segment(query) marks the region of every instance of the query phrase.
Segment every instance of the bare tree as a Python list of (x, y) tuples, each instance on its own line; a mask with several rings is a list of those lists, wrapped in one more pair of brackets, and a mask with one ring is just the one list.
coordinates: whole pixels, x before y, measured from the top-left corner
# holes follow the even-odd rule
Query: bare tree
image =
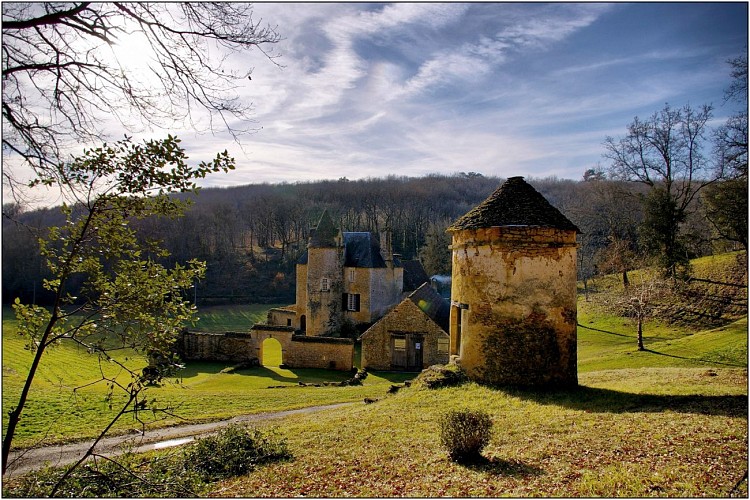
[[(238, 69), (230, 67), (229, 54), (257, 48), (272, 60), (277, 57), (264, 47), (280, 41), (276, 29), (253, 19), (252, 5), (226, 2), (204, 3), (129, 3), (117, 2), (95, 3), (23, 3), (7, 2), (2, 4), (2, 93), (3, 153), (6, 158), (20, 157), (35, 170), (36, 184), (65, 184), (58, 167), (67, 156), (66, 149), (75, 144), (98, 144), (105, 139), (102, 124), (113, 119), (128, 132), (142, 126), (171, 126), (177, 123), (187, 123), (195, 129), (228, 130), (235, 139), (251, 130), (251, 104), (239, 98), (237, 92), (240, 82), (247, 82), (252, 72), (250, 67)], [(124, 62), (116, 50), (118, 45), (139, 42), (151, 52), (147, 69), (135, 71)], [(2, 174), (7, 185), (18, 185), (12, 171), (6, 164)]]
[(620, 305), (626, 312), (631, 317), (636, 321), (637, 329), (637, 340), (638, 350), (645, 350), (644, 343), (644, 325), (646, 320), (657, 310), (657, 306), (660, 300), (664, 299), (670, 289), (669, 283), (661, 279), (655, 274), (648, 276), (642, 272), (638, 279), (634, 280), (631, 286), (625, 289), (620, 301)]
[(680, 109), (671, 108), (669, 104), (646, 120), (635, 119), (628, 127), (628, 133), (618, 140), (608, 136), (604, 144), (606, 151), (603, 155), (611, 161), (610, 170), (614, 178), (643, 183), (650, 187), (650, 192), (646, 199), (646, 220), (644, 224), (645, 233), (650, 235), (647, 241), (655, 252), (662, 257), (662, 266), (669, 275), (675, 276), (679, 265), (687, 263), (680, 239), (680, 225), (684, 222), (690, 206), (697, 194), (722, 176), (704, 153), (709, 122), (712, 116), (712, 107), (705, 105), (696, 110), (687, 105)]
[(727, 102), (732, 101), (742, 106), (741, 111), (729, 117), (724, 125), (719, 128), (715, 135), (715, 142), (717, 158), (727, 178), (709, 188), (703, 197), (706, 217), (720, 238), (739, 243), (747, 250), (748, 246), (748, 132), (747, 93), (748, 74), (747, 56), (741, 56), (728, 61), (731, 67), (732, 82), (725, 94)]

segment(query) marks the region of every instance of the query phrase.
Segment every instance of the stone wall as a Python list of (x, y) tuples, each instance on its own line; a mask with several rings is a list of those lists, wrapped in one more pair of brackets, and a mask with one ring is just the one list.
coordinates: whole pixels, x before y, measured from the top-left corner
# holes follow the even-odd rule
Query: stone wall
[(411, 300), (407, 298), (361, 335), (362, 347), (362, 367), (377, 370), (392, 370), (391, 336), (394, 331), (403, 334), (423, 334), (422, 359), (424, 368), (434, 364), (446, 364), (448, 360), (448, 351), (440, 353), (438, 347), (439, 339), (448, 340), (448, 335)]
[(353, 339), (317, 337), (300, 336), (296, 335), (291, 338), (290, 348), (284, 354), (283, 363), (290, 368), (309, 368), (330, 369), (348, 371), (354, 366), (354, 343)]
[(183, 331), (178, 338), (176, 349), (182, 360), (187, 361), (211, 361), (235, 363), (250, 361), (257, 358), (256, 349), (256, 343), (249, 333), (237, 333), (233, 332), (219, 333), (193, 332)]
[[(308, 252), (307, 275), (305, 282), (307, 289), (307, 301), (306, 308), (307, 320), (306, 329), (308, 335), (323, 336), (330, 335), (340, 330), (342, 319), (342, 296), (344, 288), (343, 278), (343, 246), (318, 248), (309, 247)], [(327, 289), (323, 289), (322, 284), (323, 279), (327, 280)]]
[(270, 337), (280, 342), (282, 353), (282, 363), (291, 368), (313, 368), (343, 370), (350, 370), (354, 364), (354, 341), (350, 339), (299, 336), (293, 335), (294, 327), (255, 324), (249, 333), (237, 333), (233, 332), (219, 333), (193, 332), (185, 331), (179, 336), (176, 348), (181, 358), (186, 361), (211, 361), (231, 363), (239, 363), (263, 359), (263, 342)]
[(572, 231), (526, 226), (512, 226), (462, 230), (453, 232), (452, 257), (451, 353), (459, 356), (460, 363), (471, 378), (497, 384), (573, 386), (577, 384), (576, 311), (576, 233)]

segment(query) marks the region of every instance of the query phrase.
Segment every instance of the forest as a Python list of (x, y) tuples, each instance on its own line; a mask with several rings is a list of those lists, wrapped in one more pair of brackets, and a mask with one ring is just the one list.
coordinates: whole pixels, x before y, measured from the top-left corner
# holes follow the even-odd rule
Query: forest
[[(420, 259), (429, 275), (450, 274), (449, 234), (445, 230), (448, 225), (490, 195), (505, 180), (475, 172), (420, 177), (391, 176), (358, 180), (341, 179), (278, 184), (255, 184), (226, 188), (206, 188), (188, 196), (192, 202), (184, 216), (177, 218), (155, 217), (132, 221), (142, 241), (160, 240), (171, 255), (159, 258), (167, 267), (194, 259), (207, 262), (206, 277), (198, 283), (189, 299), (199, 305), (294, 302), (295, 264), (305, 248), (310, 229), (326, 208), (343, 231), (371, 231), (377, 234), (387, 229), (392, 232), (394, 251), (406, 259)], [(642, 183), (614, 180), (598, 169), (588, 169), (579, 180), (551, 178), (531, 178), (526, 180), (579, 227), (578, 274), (583, 282), (598, 274), (620, 273), (626, 281), (628, 270), (637, 268), (649, 255), (656, 256), (662, 251), (652, 235), (659, 222), (650, 214), (649, 195), (654, 189)], [(24, 302), (44, 305), (52, 299), (42, 287), (42, 280), (49, 277), (39, 251), (38, 237), (45, 235), (46, 228), (66, 223), (59, 207), (25, 211), (16, 205), (5, 205), (3, 223), (2, 285), (5, 304), (19, 297)], [(679, 226), (679, 251), (688, 259), (747, 247), (747, 193), (745, 184), (738, 185), (744, 196), (744, 234), (727, 230), (727, 221), (711, 216), (717, 194), (731, 193), (737, 181), (723, 180), (710, 186), (692, 199)], [(86, 277), (79, 276), (70, 287), (80, 286)]]

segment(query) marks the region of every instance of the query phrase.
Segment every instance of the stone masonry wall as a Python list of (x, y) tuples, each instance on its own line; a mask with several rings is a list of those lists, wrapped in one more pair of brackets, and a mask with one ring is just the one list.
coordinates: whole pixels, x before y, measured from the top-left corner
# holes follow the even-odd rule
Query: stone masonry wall
[(438, 352), (438, 338), (448, 339), (448, 334), (445, 332), (409, 299), (405, 299), (390, 312), (365, 332), (361, 337), (362, 345), (362, 366), (369, 369), (380, 370), (390, 370), (392, 361), (391, 344), (391, 332), (424, 333), (424, 339), (422, 352), (424, 368), (434, 364), (447, 364), (449, 356), (447, 352), (442, 354)]
[(235, 363), (249, 361), (256, 358), (255, 342), (249, 333), (236, 333), (232, 332), (220, 333), (190, 332), (186, 331), (180, 334), (177, 344), (177, 351), (183, 361), (211, 361)]
[(284, 354), (283, 363), (290, 368), (308, 368), (331, 369), (349, 371), (354, 365), (354, 341), (350, 339), (300, 336), (293, 336), (289, 349)]
[[(498, 384), (529, 385), (577, 385), (576, 321), (576, 248), (575, 231), (525, 226), (462, 230), (453, 233), (452, 262), (451, 352), (459, 355), (460, 362), (471, 378)], [(460, 309), (461, 329), (457, 326)]]

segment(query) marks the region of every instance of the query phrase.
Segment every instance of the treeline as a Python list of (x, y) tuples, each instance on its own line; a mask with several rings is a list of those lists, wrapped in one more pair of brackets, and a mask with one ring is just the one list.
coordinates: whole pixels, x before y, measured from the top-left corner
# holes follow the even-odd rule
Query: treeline
[[(387, 229), (391, 231), (394, 251), (406, 259), (420, 258), (429, 274), (450, 274), (449, 235), (444, 231), (448, 225), (482, 201), (502, 183), (503, 179), (471, 172), (452, 175), (433, 175), (417, 178), (391, 176), (377, 179), (304, 182), (289, 184), (256, 184), (237, 187), (204, 189), (192, 199), (193, 203), (184, 216), (176, 219), (148, 219), (137, 223), (139, 237), (145, 240), (161, 240), (172, 255), (164, 259), (169, 266), (195, 259), (208, 262), (206, 276), (194, 289), (191, 299), (200, 304), (294, 302), (295, 263), (304, 251), (309, 231), (326, 208), (342, 230), (380, 232)], [(646, 189), (642, 185), (608, 180), (589, 171), (581, 181), (552, 178), (527, 180), (580, 228), (579, 278), (586, 280), (599, 273), (622, 272), (624, 280), (648, 247), (643, 229)], [(44, 304), (49, 300), (40, 284), (47, 274), (37, 241), (47, 227), (64, 223), (58, 207), (24, 212), (17, 206), (5, 205), (3, 221), (3, 302), (8, 303), (20, 296), (23, 301)], [(722, 238), (715, 227), (708, 223), (701, 199), (697, 199), (689, 217), (680, 227), (688, 258), (741, 248), (742, 244)]]

